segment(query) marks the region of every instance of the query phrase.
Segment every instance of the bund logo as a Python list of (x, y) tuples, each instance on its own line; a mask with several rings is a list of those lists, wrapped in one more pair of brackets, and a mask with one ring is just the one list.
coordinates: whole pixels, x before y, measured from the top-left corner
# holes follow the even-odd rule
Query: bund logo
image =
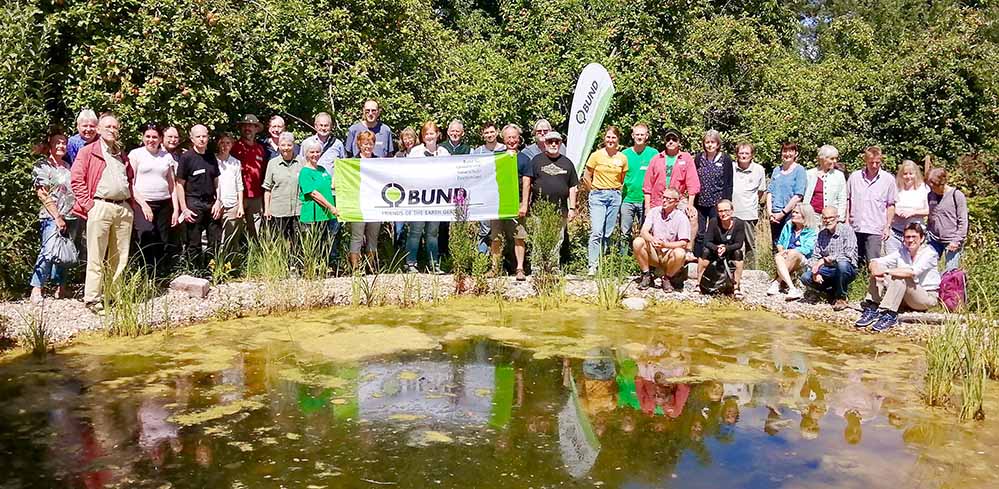
[(382, 199), (391, 207), (397, 207), (404, 201), (405, 195), (404, 189), (398, 183), (388, 183), (382, 188), (381, 195)]

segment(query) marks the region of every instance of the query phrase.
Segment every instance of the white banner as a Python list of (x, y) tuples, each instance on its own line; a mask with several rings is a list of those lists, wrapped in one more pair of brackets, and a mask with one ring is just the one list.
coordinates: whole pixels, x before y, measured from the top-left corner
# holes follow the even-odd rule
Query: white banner
[(603, 66), (597, 63), (591, 63), (584, 68), (577, 82), (574, 94), (569, 120), (566, 148), (566, 157), (573, 162), (580, 174), (599, 131), (608, 107), (615, 91), (614, 86), (609, 74)]
[(463, 204), (467, 207), (467, 221), (480, 221), (515, 217), (519, 207), (518, 179), (515, 155), (504, 154), (465, 155), (419, 158), (338, 159), (335, 168), (336, 202), (341, 221), (354, 222), (403, 221), (456, 221), (456, 205)]

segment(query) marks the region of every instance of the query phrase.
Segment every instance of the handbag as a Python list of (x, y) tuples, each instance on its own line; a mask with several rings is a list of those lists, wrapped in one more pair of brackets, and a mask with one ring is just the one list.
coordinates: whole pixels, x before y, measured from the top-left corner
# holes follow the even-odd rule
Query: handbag
[(47, 240), (43, 249), (43, 253), (46, 259), (55, 265), (66, 266), (75, 264), (78, 260), (78, 252), (73, 240), (61, 233), (55, 233)]

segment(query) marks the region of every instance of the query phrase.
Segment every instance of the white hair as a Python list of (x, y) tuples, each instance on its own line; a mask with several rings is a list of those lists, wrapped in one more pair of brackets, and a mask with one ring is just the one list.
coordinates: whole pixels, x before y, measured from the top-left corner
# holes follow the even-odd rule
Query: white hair
[(449, 122), (448, 129), (456, 125), (460, 126), (460, 130), (464, 130), (464, 126), (463, 122), (459, 119), (456, 118)]
[(279, 144), (286, 141), (290, 141), (293, 145), (295, 142), (295, 137), (293, 133), (285, 131), (287, 132), (282, 132), (279, 136), (278, 140)]
[(711, 130), (706, 131), (703, 136), (702, 141), (711, 139), (721, 144), (721, 136), (720, 132), (714, 129), (709, 129)]
[(514, 123), (509, 123), (502, 128), (501, 133), (505, 133), (508, 130), (514, 130), (516, 131), (518, 135), (522, 134), (522, 130), (519, 125), (518, 125)]
[(839, 156), (839, 152), (837, 148), (829, 144), (821, 146), (818, 150), (818, 158), (826, 158), (837, 157)]
[[(301, 145), (301, 155), (307, 155), (310, 150), (315, 147), (316, 148), (322, 149), (322, 144), (316, 139), (309, 138), (304, 141)], [(292, 134), (290, 133), (282, 133), (282, 138), (286, 134)]]
[(96, 114), (93, 110), (89, 109), (84, 109), (80, 111), (80, 112), (76, 120), (77, 124), (87, 121), (97, 121), (99, 120)]

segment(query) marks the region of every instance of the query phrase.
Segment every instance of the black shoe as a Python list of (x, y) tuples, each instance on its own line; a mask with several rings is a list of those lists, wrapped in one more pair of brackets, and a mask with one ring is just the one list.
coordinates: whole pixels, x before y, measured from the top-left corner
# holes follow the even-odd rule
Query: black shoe
[(879, 320), (879, 314), (876, 306), (868, 303), (863, 303), (863, 311), (861, 316), (855, 323), (855, 328), (867, 328)]
[(653, 281), (652, 276), (650, 272), (643, 272), (639, 278), (640, 280), (638, 287), (639, 290), (645, 290), (649, 288)]
[(892, 328), (898, 324), (897, 312), (886, 310), (881, 310), (878, 319), (871, 327), (872, 330), (876, 332), (883, 332)]

